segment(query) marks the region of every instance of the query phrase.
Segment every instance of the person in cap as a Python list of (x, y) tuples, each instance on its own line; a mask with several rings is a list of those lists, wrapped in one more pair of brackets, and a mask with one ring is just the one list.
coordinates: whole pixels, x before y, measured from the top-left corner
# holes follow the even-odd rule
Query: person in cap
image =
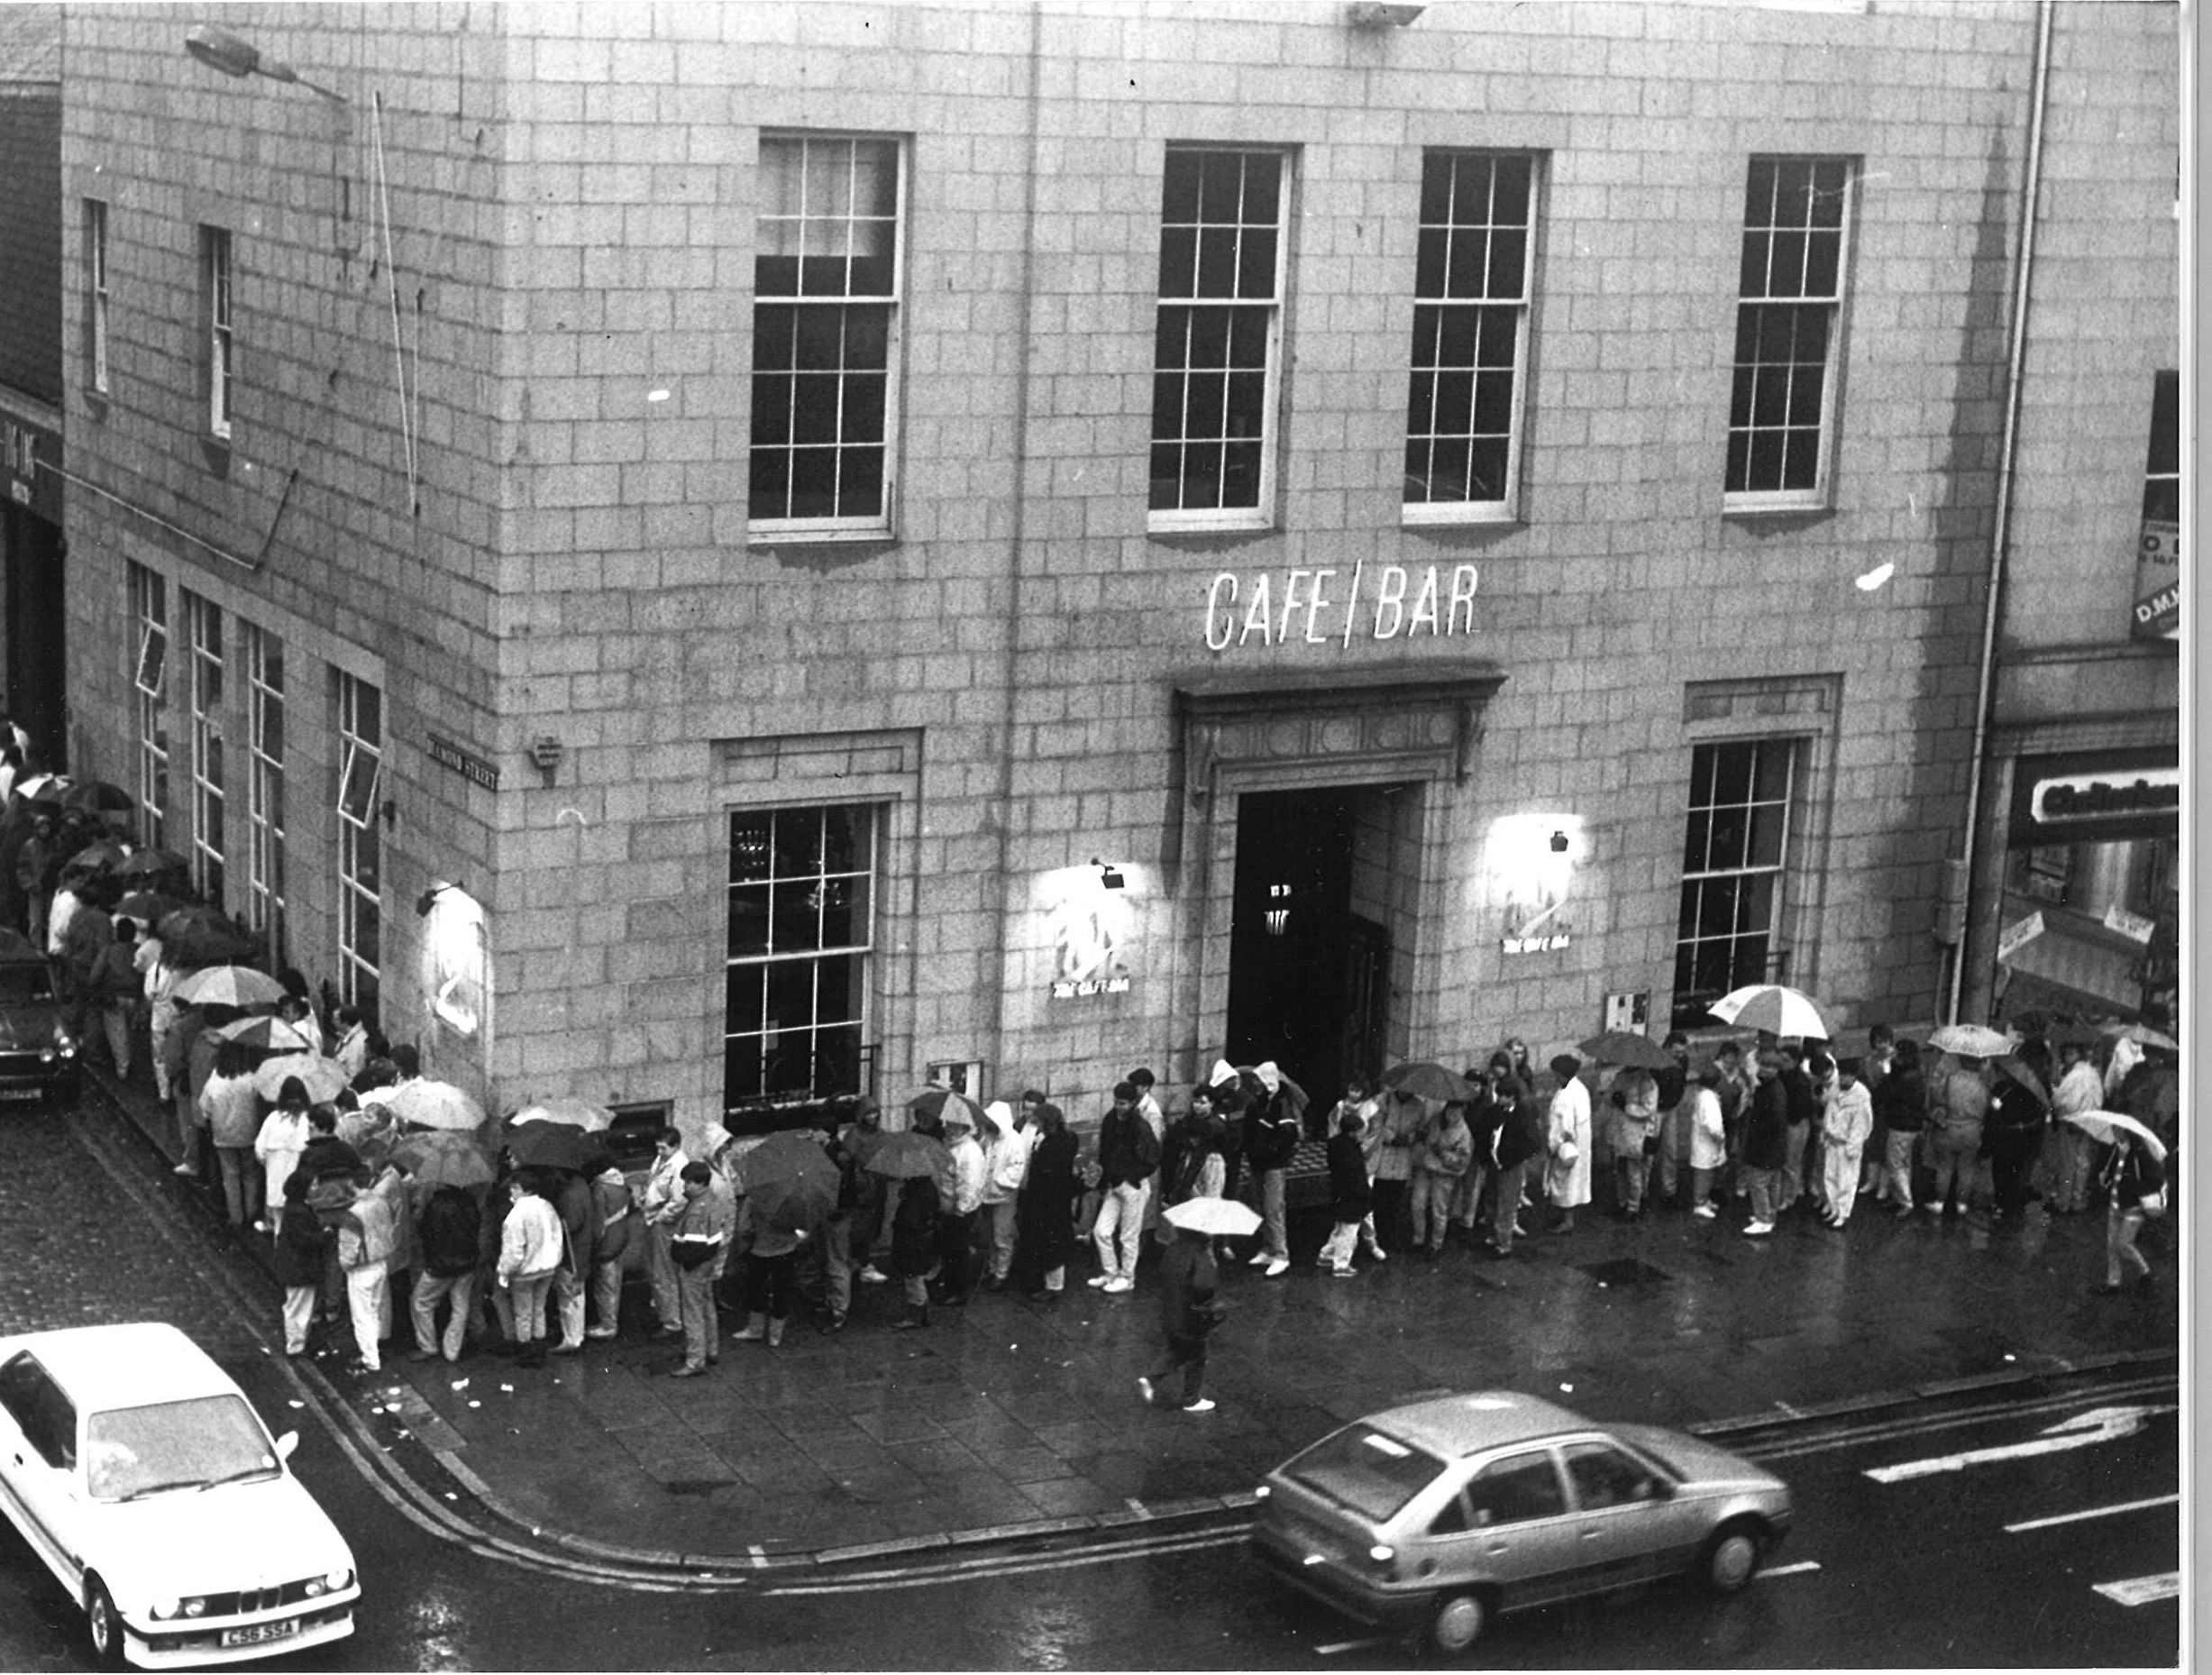
[(1864, 1149), (1873, 1130), (1874, 1116), (1871, 1091), (1862, 1079), (1863, 1061), (1853, 1056), (1836, 1061), (1833, 1077), (1824, 1090), (1822, 1122), (1823, 1219), (1831, 1228), (1842, 1229), (1850, 1219), (1859, 1190)]
[(1579, 1077), (1581, 1061), (1572, 1054), (1561, 1053), (1549, 1062), (1558, 1085), (1548, 1107), (1546, 1190), (1556, 1215), (1549, 1231), (1560, 1235), (1572, 1231), (1575, 1211), (1592, 1202), (1592, 1108), (1588, 1089)]

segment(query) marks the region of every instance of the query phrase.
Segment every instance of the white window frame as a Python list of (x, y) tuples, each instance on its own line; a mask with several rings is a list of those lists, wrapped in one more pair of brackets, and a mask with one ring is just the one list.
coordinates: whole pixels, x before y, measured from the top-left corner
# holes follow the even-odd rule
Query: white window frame
[[(1434, 227), (1447, 241), (1444, 286), (1431, 294), (1420, 279), (1426, 263), (1416, 255), (1415, 320), (1409, 386), (1409, 414), (1424, 375), (1431, 380), (1429, 405), (1432, 418), (1437, 407), (1436, 384), (1461, 369), (1421, 364), (1421, 321), (1424, 309), (1462, 312), (1476, 316), (1512, 310), (1514, 331), (1503, 492), (1494, 498), (1421, 501), (1410, 498), (1417, 476), (1410, 466), (1418, 435), (1409, 428), (1406, 439), (1407, 467), (1402, 487), (1401, 522), (1408, 526), (1518, 521), (1527, 398), (1529, 348), (1543, 157), (1538, 152), (1489, 149), (1435, 147), (1423, 151), (1421, 196), (1426, 198), (1427, 173), (1432, 162), (1486, 164), (1492, 169), (1488, 212), (1495, 214), (1497, 168), (1504, 163), (1522, 163), (1528, 169), (1525, 216), (1518, 227), (1524, 247), (1515, 295), (1454, 294), (1450, 276), (1458, 240), (1513, 227), (1490, 219), (1479, 224), (1419, 220), (1419, 238), (1426, 244)], [(1470, 452), (1474, 439), (1471, 425), (1483, 371), (1469, 368)], [(1427, 439), (1438, 439), (1432, 425)]]
[(169, 757), (165, 723), (168, 633), (166, 578), (142, 566), (130, 562), (127, 575), (132, 618), (138, 629), (133, 676), (133, 707), (137, 736), (137, 822), (142, 840), (151, 847), (165, 847)]
[[(1745, 215), (1736, 320), (1736, 344), (1740, 352), (1750, 309), (1774, 307), (1824, 311), (1826, 325), (1814, 483), (1799, 488), (1731, 488), (1737, 437), (1801, 427), (1788, 410), (1781, 425), (1738, 422), (1738, 390), (1746, 365), (1732, 352), (1723, 505), (1729, 513), (1822, 508), (1832, 502), (1847, 277), (1851, 262), (1860, 162), (1853, 156), (1754, 154), (1747, 163)], [(1842, 178), (1833, 286), (1824, 289), (1810, 283), (1809, 260), (1800, 261), (1793, 282), (1787, 259), (1790, 239), (1804, 234), (1807, 252), (1814, 225), (1809, 195), (1818, 189), (1810, 178), (1803, 189), (1809, 196), (1805, 221), (1786, 220), (1783, 200), (1790, 190), (1782, 171), (1841, 169)], [(1761, 168), (1777, 170), (1762, 219), (1752, 197)], [(1756, 254), (1760, 273), (1756, 284), (1748, 282)], [(1748, 407), (1757, 408), (1757, 374)], [(1786, 409), (1795, 397), (1785, 395)]]
[(104, 396), (111, 392), (109, 356), (110, 300), (109, 278), (109, 205), (104, 200), (89, 197), (84, 199), (87, 269), (87, 307), (89, 382), (92, 391)]
[(223, 760), (224, 659), (222, 611), (213, 601), (187, 590), (180, 590), (188, 645), (187, 691), (192, 744), (190, 766), (192, 785), (191, 869), (195, 885), (204, 900), (220, 908), (224, 905), (226, 876), (226, 770)]
[[(1805, 812), (1799, 804), (1805, 783), (1807, 739), (1796, 734), (1701, 739), (1692, 746), (1689, 793), (1685, 801), (1686, 842), (1687, 825), (1702, 811), (1709, 816), (1716, 810), (1745, 810), (1778, 807), (1780, 826), (1778, 851), (1773, 862), (1755, 862), (1750, 857), (1748, 828), (1744, 865), (1682, 869), (1677, 892), (1677, 933), (1675, 940), (1674, 997), (1678, 1005), (1681, 994), (1696, 992), (1680, 986), (1684, 947), (1725, 940), (1732, 947), (1745, 939), (1740, 931), (1724, 938), (1679, 934), (1679, 903), (1683, 892), (1713, 880), (1771, 876), (1774, 882), (1765, 929), (1766, 956), (1756, 977), (1734, 973), (1742, 982), (1787, 981), (1787, 950), (1781, 945), (1788, 925), (1791, 848)], [(1699, 752), (1748, 746), (1753, 751), (1746, 802), (1701, 802), (1696, 768)], [(1784, 757), (1784, 785), (1779, 801), (1758, 796), (1760, 754), (1778, 750)], [(1707, 856), (1710, 860), (1710, 828), (1708, 825)]]
[[(1258, 225), (1255, 223), (1168, 222), (1167, 169), (1175, 157), (1267, 157), (1279, 167), (1275, 227), (1275, 260), (1267, 296), (1202, 297), (1163, 282), (1156, 305), (1155, 394), (1147, 455), (1147, 531), (1156, 534), (1273, 528), (1275, 519), (1284, 332), (1288, 273), (1292, 197), (1296, 186), (1296, 152), (1285, 148), (1250, 145), (1177, 143), (1167, 147), (1163, 167), (1159, 231), (1164, 252), (1174, 231), (1188, 226), (1193, 233), (1193, 276), (1202, 270), (1202, 258), (1197, 253), (1208, 227)], [(1174, 435), (1161, 435), (1161, 380), (1193, 371), (1187, 357), (1175, 368), (1160, 365), (1156, 344), (1169, 309), (1197, 311), (1216, 307), (1231, 316), (1243, 311), (1266, 310), (1265, 360), (1257, 444), (1259, 468), (1254, 504), (1248, 506), (1156, 508), (1149, 505), (1153, 451), (1164, 446), (1188, 446), (1187, 417), (1178, 417)], [(1179, 467), (1175, 479), (1179, 489), (1190, 481)], [(1184, 414), (1188, 414), (1188, 386), (1184, 386)], [(1168, 258), (1162, 256), (1162, 280)]]
[[(756, 211), (756, 249), (768, 248), (767, 224), (797, 222), (803, 260), (809, 224), (845, 224), (846, 251), (851, 252), (853, 227), (876, 218), (853, 215), (849, 185), (845, 215), (812, 213), (807, 196), (811, 152), (818, 147), (844, 147), (856, 162), (861, 146), (881, 147), (889, 153), (895, 174), (891, 233), (895, 244), (889, 262), (890, 289), (887, 293), (791, 294), (761, 292), (756, 264), (754, 314), (756, 350), (761, 343), (763, 307), (882, 308), (887, 316), (880, 494), (877, 508), (870, 513), (836, 513), (822, 517), (763, 517), (753, 515), (749, 476), (747, 539), (755, 545), (785, 543), (796, 538), (815, 541), (882, 540), (893, 535), (900, 436), (902, 336), (909, 164), (909, 143), (897, 136), (864, 133), (769, 131), (760, 136), (761, 206)], [(787, 152), (796, 158), (795, 215), (771, 214), (771, 151)], [(762, 425), (758, 406), (765, 376), (755, 364), (753, 450), (759, 453)], [(840, 407), (846, 385), (840, 380)]]
[(227, 443), (233, 436), (233, 398), (235, 376), (233, 316), (234, 269), (232, 234), (226, 228), (202, 226), (203, 282), (206, 307), (207, 424), (209, 436)]
[[(337, 819), (339, 984), (342, 999), (371, 1013), (380, 989), (385, 865), (381, 834), (373, 829), (379, 812), (383, 699), (381, 690), (341, 670), (334, 670), (339, 771), (334, 801)], [(375, 845), (377, 888), (373, 892), (364, 886), (359, 852), (365, 840)], [(363, 911), (374, 914), (377, 941), (373, 958), (362, 950)], [(376, 697), (374, 731), (366, 730), (363, 720), (368, 693)]]
[[(282, 739), (286, 704), (281, 640), (267, 629), (242, 622), (247, 654), (249, 726), (249, 921), (255, 930), (273, 931), (279, 947), (285, 940), (286, 899), (283, 886), (285, 839), (282, 809), (285, 771)], [(271, 715), (277, 722), (272, 741)]]

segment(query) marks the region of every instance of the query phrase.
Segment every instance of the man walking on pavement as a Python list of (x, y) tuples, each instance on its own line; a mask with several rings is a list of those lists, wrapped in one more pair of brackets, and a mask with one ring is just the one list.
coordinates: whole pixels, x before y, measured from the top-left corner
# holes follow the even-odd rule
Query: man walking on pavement
[[(1136, 1381), (1141, 1396), (1147, 1405), (1174, 1405), (1188, 1414), (1212, 1412), (1217, 1404), (1202, 1395), (1208, 1336), (1221, 1317), (1215, 1297), (1219, 1274), (1210, 1236), (1200, 1230), (1177, 1229), (1161, 1264), (1162, 1307), (1166, 1358), (1160, 1369)], [(1180, 1400), (1165, 1387), (1179, 1369), (1182, 1378)]]
[(1160, 1160), (1159, 1142), (1138, 1106), (1138, 1089), (1126, 1080), (1114, 1087), (1111, 1108), (1101, 1121), (1097, 1142), (1102, 1199), (1092, 1233), (1101, 1271), (1088, 1283), (1112, 1294), (1127, 1293), (1134, 1287), (1152, 1176)]
[(666, 1338), (682, 1334), (677, 1270), (670, 1249), (674, 1223), (683, 1208), (682, 1173), (690, 1162), (681, 1149), (681, 1132), (672, 1126), (663, 1128), (656, 1138), (654, 1164), (640, 1194), (639, 1208), (647, 1234), (646, 1264), (653, 1304), (659, 1322), (655, 1335)]

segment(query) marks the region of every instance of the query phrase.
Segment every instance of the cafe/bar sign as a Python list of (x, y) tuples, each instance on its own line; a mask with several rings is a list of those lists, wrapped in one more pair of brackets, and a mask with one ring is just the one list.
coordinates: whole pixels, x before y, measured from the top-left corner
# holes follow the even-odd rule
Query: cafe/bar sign
[(2035, 847), (2178, 835), (2182, 782), (2176, 752), (2168, 747), (2019, 757), (2015, 768), (2009, 838), (2014, 846)]
[(432, 759), (460, 773), (465, 778), (489, 790), (498, 790), (499, 771), (496, 766), (436, 734), (425, 734), (425, 749)]
[(1215, 575), (1208, 590), (1204, 632), (1208, 650), (1310, 644), (1348, 648), (1354, 640), (1393, 641), (1472, 634), (1478, 570), (1473, 563), (1441, 565), (1368, 564), (1363, 558), (1348, 568), (1298, 568), (1243, 577), (1227, 571)]
[(2145, 518), (2142, 524), (2137, 559), (2134, 602), (2130, 627), (2131, 637), (2140, 640), (2179, 640), (2180, 618), (2180, 533), (2179, 525)]

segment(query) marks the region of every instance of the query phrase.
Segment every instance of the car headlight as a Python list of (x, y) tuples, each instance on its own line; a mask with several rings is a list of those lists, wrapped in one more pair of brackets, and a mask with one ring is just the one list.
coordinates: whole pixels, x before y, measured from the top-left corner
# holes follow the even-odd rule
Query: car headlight
[(205, 1614), (206, 1607), (206, 1597), (193, 1597), (186, 1598), (183, 1602), (183, 1615), (187, 1617), (197, 1617)]
[(1394, 1561), (1395, 1556), (1394, 1549), (1388, 1545), (1379, 1543), (1369, 1547), (1368, 1558), (1377, 1564), (1387, 1564)]
[(328, 1571), (323, 1579), (329, 1591), (334, 1592), (343, 1590), (352, 1583), (355, 1575), (350, 1568), (339, 1567)]
[(1271, 1486), (1262, 1483), (1255, 1487), (1253, 1494), (1255, 1500), (1266, 1500), (1271, 1497)]
[(149, 1606), (150, 1616), (158, 1620), (172, 1619), (181, 1615), (183, 1606), (181, 1599), (173, 1597), (153, 1600)]

